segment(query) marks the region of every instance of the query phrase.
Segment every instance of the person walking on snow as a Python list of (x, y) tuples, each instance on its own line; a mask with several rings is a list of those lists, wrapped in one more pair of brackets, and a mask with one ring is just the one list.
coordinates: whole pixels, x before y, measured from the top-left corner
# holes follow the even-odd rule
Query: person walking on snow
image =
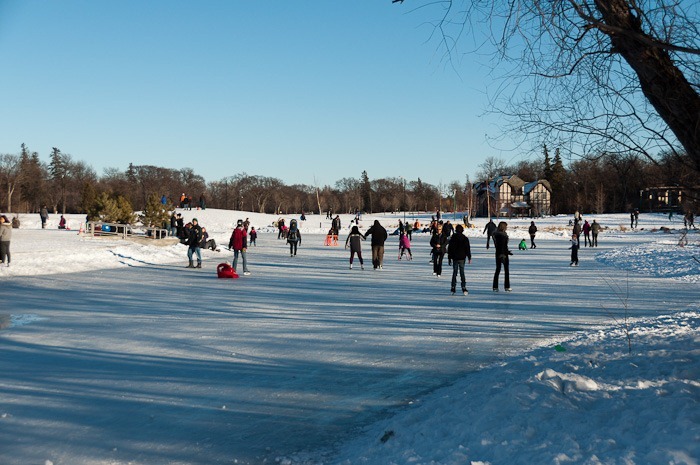
[[(489, 247), (489, 244), (495, 233), (497, 229), (497, 227), (491, 218), (489, 221), (486, 225), (482, 234), (485, 232), (487, 235), (487, 243), (486, 248), (488, 251)], [(494, 246), (495, 244), (495, 238), (494, 240)]]
[(383, 269), (384, 245), (388, 237), (388, 234), (385, 228), (380, 224), (378, 220), (375, 220), (373, 225), (368, 230), (365, 234), (365, 237), (372, 235), (371, 243), (372, 253), (372, 261), (374, 269)]
[(289, 230), (287, 234), (287, 242), (290, 247), (290, 256), (296, 256), (297, 252), (297, 246), (301, 244), (301, 235), (297, 225), (297, 221), (295, 219), (291, 219)]
[(504, 271), (504, 285), (505, 291), (509, 292), (511, 291), (509, 274), (509, 256), (513, 254), (508, 248), (508, 236), (506, 232), (507, 228), (507, 223), (502, 221), (498, 225), (496, 233), (494, 233), (495, 256), (496, 262), (496, 268), (493, 280), (493, 292), (499, 292), (498, 284), (499, 276), (502, 266)]
[(353, 260), (356, 253), (361, 265), (361, 269), (364, 270), (363, 261), (361, 250), (361, 241), (366, 239), (361, 233), (356, 225), (352, 227), (351, 231), (346, 240), (345, 248), (350, 247), (350, 270), (353, 266)]
[(190, 229), (186, 243), (189, 246), (188, 251), (188, 257), (189, 261), (188, 268), (195, 268), (193, 261), (193, 255), (197, 255), (197, 263), (196, 268), (200, 268), (202, 261), (200, 244), (203, 236), (202, 229), (199, 225), (197, 218), (192, 218), (192, 225)]
[(42, 229), (45, 229), (47, 221), (49, 216), (48, 211), (46, 206), (45, 205), (41, 208), (40, 212), (40, 216), (42, 227)]
[(451, 285), (451, 293), (455, 295), (457, 274), (459, 271), (461, 282), (461, 288), (464, 295), (469, 294), (466, 286), (465, 273), (464, 269), (465, 263), (465, 259), (468, 259), (468, 263), (471, 264), (471, 255), (469, 239), (463, 234), (464, 228), (459, 223), (456, 227), (455, 232), (449, 240), (448, 249), (448, 257), (452, 260), (453, 269)]
[(232, 234), (229, 243), (229, 249), (234, 250), (234, 258), (232, 264), (234, 271), (237, 271), (237, 265), (239, 254), (241, 255), (243, 264), (243, 275), (250, 275), (247, 266), (247, 259), (246, 255), (247, 249), (247, 234), (243, 226), (243, 221), (238, 219), (237, 225)]
[(528, 230), (530, 236), (531, 242), (530, 249), (535, 248), (537, 247), (534, 241), (537, 230), (538, 230), (534, 222), (535, 221), (531, 221), (531, 224)]
[(0, 263), (6, 264), (9, 268), (11, 260), (10, 247), (12, 232), (12, 225), (10, 221), (6, 215), (0, 215)]

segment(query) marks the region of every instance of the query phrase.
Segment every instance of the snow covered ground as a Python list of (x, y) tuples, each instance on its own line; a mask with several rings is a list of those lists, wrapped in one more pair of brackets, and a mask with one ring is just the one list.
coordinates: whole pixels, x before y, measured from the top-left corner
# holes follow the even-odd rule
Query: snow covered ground
[[(206, 209), (182, 212), (186, 220), (196, 216), (220, 245), (225, 245), (237, 219), (249, 218), (262, 235), (247, 256), (252, 275), (235, 280), (217, 280), (215, 265), (232, 259), (230, 251), (204, 251), (204, 270), (186, 270), (186, 248), (181, 245), (159, 245), (77, 235), (83, 216), (68, 216), (69, 231), (57, 231), (58, 215), (52, 215), (47, 230), (41, 230), (38, 215), (20, 215), (22, 227), (13, 231), (11, 267), (0, 267), (4, 306), (0, 313), (0, 464), (123, 465), (269, 463), (300, 464), (700, 464), (700, 239), (691, 231), (688, 246), (678, 247), (682, 223), (665, 215), (641, 214), (638, 230), (629, 230), (629, 218), (623, 215), (591, 216), (604, 226), (597, 249), (581, 247), (579, 268), (569, 268), (569, 216), (538, 219), (538, 249), (514, 252), (511, 263), (512, 294), (490, 292), (494, 257), (485, 248), (482, 219), (468, 232), (474, 257), (467, 269), (468, 296), (450, 296), (448, 270), (439, 279), (432, 277), (427, 234), (413, 234), (414, 261), (397, 261), (397, 237), (389, 237), (383, 271), (348, 269), (348, 251), (322, 245), (331, 220), (309, 214), (302, 226), (302, 245), (294, 258), (270, 226), (277, 216)], [(526, 236), (530, 220), (509, 220), (512, 250)], [(377, 218), (391, 232), (403, 215), (364, 216), (363, 231)], [(426, 221), (431, 215), (408, 215), (406, 219)], [(345, 234), (352, 216), (341, 215)]]

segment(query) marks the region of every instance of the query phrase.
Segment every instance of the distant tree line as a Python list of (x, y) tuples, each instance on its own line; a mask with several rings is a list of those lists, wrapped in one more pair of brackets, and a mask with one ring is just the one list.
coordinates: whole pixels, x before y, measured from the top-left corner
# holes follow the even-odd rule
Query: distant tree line
[(84, 213), (98, 218), (103, 211), (153, 210), (155, 200), (165, 195), (168, 207), (177, 205), (183, 192), (189, 197), (193, 206), (197, 206), (202, 196), (207, 207), (269, 213), (325, 212), (330, 210), (334, 213), (455, 210), (460, 212), (474, 209), (472, 183), (489, 179), (502, 174), (515, 174), (527, 182), (546, 178), (553, 188), (552, 203), (554, 213), (587, 212), (623, 212), (640, 205), (640, 191), (647, 187), (665, 185), (692, 185), (694, 172), (675, 155), (661, 156), (655, 163), (638, 155), (606, 154), (577, 160), (565, 167), (558, 149), (552, 158), (546, 146), (540, 159), (508, 165), (501, 159), (488, 156), (480, 166), (476, 178), (434, 185), (418, 180), (391, 177), (371, 180), (366, 170), (357, 178), (341, 178), (333, 186), (289, 185), (276, 178), (240, 173), (208, 183), (190, 168), (174, 169), (148, 165), (129, 165), (125, 171), (108, 167), (100, 177), (91, 167), (56, 148), (52, 149), (47, 163), (23, 143), (19, 154), (0, 154), (0, 208), (6, 212), (36, 213), (45, 205), (52, 211), (63, 213)]

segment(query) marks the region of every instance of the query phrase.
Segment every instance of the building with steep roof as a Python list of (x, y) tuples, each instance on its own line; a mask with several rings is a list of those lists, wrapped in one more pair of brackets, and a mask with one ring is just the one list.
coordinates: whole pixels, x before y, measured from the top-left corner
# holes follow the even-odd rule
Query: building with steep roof
[(527, 183), (516, 175), (498, 175), (488, 182), (475, 183), (474, 188), (477, 198), (477, 216), (491, 217), (540, 216), (551, 214), (551, 186), (547, 180), (539, 180)]

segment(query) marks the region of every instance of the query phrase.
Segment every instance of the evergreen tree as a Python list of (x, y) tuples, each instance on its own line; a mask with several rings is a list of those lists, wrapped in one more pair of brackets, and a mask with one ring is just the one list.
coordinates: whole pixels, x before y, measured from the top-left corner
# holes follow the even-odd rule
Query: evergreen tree
[(559, 147), (555, 151), (554, 162), (551, 171), (550, 179), (548, 180), (552, 189), (552, 204), (553, 214), (561, 213), (565, 204), (564, 193), (564, 189), (567, 173), (562, 161)]
[(157, 194), (151, 194), (148, 199), (145, 207), (139, 217), (139, 219), (144, 226), (161, 228), (164, 224), (169, 222), (170, 212), (165, 205), (162, 204)]
[(54, 147), (50, 156), (51, 160), (49, 164), (49, 169), (54, 186), (58, 191), (62, 214), (65, 214), (66, 210), (66, 185), (68, 180), (69, 160), (67, 156), (61, 153), (59, 149)]
[(550, 156), (546, 144), (543, 146), (544, 160), (544, 170), (543, 174), (545, 179), (549, 181), (550, 180), (551, 180), (553, 169), (551, 162)]
[(371, 184), (367, 172), (363, 170), (361, 177), (361, 181), (362, 203), (363, 201), (362, 210), (365, 212), (372, 213), (372, 193)]

